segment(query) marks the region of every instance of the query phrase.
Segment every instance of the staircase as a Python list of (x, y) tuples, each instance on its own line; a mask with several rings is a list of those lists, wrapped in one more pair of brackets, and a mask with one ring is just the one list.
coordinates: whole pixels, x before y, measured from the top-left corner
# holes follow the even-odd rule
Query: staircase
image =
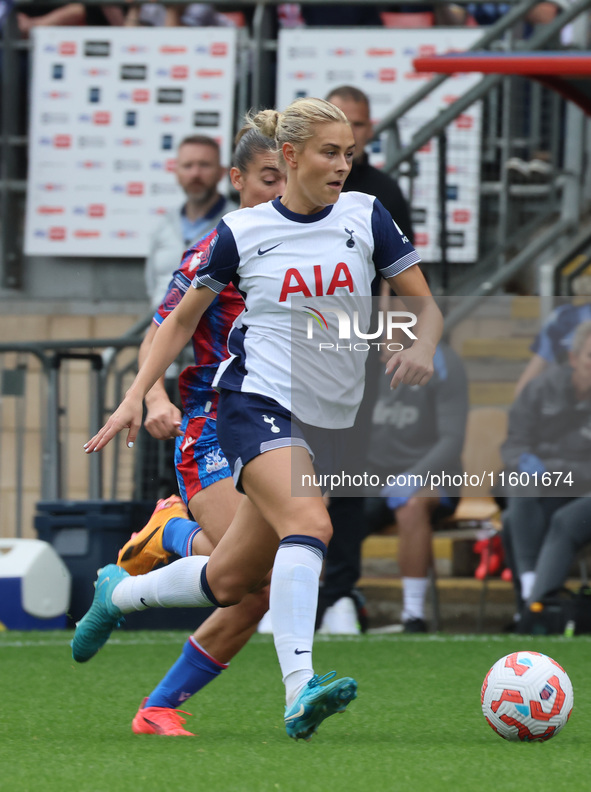
[[(457, 632), (499, 632), (511, 621), (514, 611), (513, 585), (496, 577), (484, 583), (473, 576), (481, 557), (473, 552), (474, 542), (483, 536), (483, 527), (497, 508), (491, 498), (463, 498), (453, 520), (443, 524), (433, 537), (433, 581), (427, 601), (427, 620), (442, 630)], [(452, 333), (450, 343), (463, 358), (469, 381), (470, 408), (494, 408), (487, 413), (506, 411), (513, 401), (515, 384), (531, 355), (530, 346), (539, 326), (539, 302), (533, 298), (501, 297), (485, 301), (472, 316), (462, 322)], [(366, 598), (371, 628), (379, 628), (400, 622), (402, 589), (397, 562), (398, 540), (393, 526), (386, 534), (368, 536), (362, 547), (362, 577), (357, 585)], [(492, 465), (500, 467), (500, 459), (493, 463), (483, 446), (491, 444), (491, 438), (480, 430), (468, 432), (464, 460), (467, 472)], [(504, 437), (496, 437), (497, 428), (492, 425), (491, 430), (499, 445)]]
[(513, 402), (515, 385), (531, 356), (530, 346), (540, 327), (540, 306), (538, 298), (501, 296), (486, 298), (472, 315), (459, 324), (452, 332), (449, 342), (464, 361), (469, 382), (470, 407), (500, 407), (507, 410)]

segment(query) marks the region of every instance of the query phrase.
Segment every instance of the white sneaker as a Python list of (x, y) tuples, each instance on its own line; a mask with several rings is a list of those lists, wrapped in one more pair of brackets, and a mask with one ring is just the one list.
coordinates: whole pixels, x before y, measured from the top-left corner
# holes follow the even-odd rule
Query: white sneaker
[(343, 597), (325, 610), (321, 626), (317, 633), (327, 635), (360, 635), (361, 631), (357, 616), (357, 612), (354, 601), (351, 597)]
[(261, 634), (272, 634), (271, 615), (269, 609), (262, 618), (259, 623), (257, 628), (257, 632)]

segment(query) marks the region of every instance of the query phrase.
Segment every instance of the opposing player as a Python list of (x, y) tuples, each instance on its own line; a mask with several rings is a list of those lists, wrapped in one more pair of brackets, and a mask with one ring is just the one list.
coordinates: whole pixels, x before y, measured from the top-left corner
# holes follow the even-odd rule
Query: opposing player
[[(287, 167), (287, 185), (282, 199), (226, 215), (211, 239), (204, 264), (180, 303), (161, 325), (148, 356), (120, 407), (85, 447), (87, 453), (102, 449), (116, 433), (128, 427), (127, 443), (134, 443), (141, 422), (143, 398), (190, 338), (208, 306), (233, 280), (245, 299), (245, 311), (235, 323), (228, 338), (229, 360), (220, 366), (213, 384), (220, 388), (218, 435), (238, 489), (246, 493), (230, 526), (209, 558), (200, 556), (184, 558), (149, 574), (133, 578), (113, 564), (100, 571), (92, 607), (77, 627), (73, 643), (74, 658), (87, 661), (103, 645), (124, 613), (152, 606), (231, 605), (258, 586), (272, 566), (270, 605), (275, 644), (286, 689), (285, 725), (289, 737), (309, 739), (326, 717), (342, 710), (356, 697), (356, 680), (346, 677), (327, 684), (334, 672), (319, 678), (313, 671), (312, 651), (319, 578), (323, 559), (332, 530), (320, 489), (300, 498), (292, 496), (292, 466), (314, 479), (307, 413), (291, 413), (291, 296), (309, 283), (322, 284), (341, 301), (368, 296), (377, 269), (401, 296), (417, 297), (417, 340), (408, 348), (394, 354), (386, 367), (393, 384), (425, 385), (433, 373), (433, 356), (443, 322), (418, 266), (419, 257), (376, 198), (358, 193), (340, 194), (353, 158), (354, 140), (345, 115), (333, 105), (320, 99), (299, 99), (281, 113), (265, 110), (253, 117), (250, 124), (276, 139)], [(315, 449), (322, 456), (338, 454), (339, 430), (352, 425), (362, 392), (363, 358), (352, 360), (351, 378), (329, 377), (332, 388), (321, 387), (312, 393), (317, 425), (325, 431), (322, 446)]]
[[(155, 438), (164, 439), (176, 436), (175, 462), (181, 498), (173, 497), (160, 501), (147, 525), (126, 544), (119, 554), (118, 564), (132, 575), (146, 573), (159, 563), (167, 563), (172, 555), (209, 554), (230, 524), (241, 496), (234, 487), (229, 466), (217, 439), (216, 428), (218, 394), (211, 385), (218, 364), (227, 357), (227, 337), (233, 322), (244, 309), (244, 302), (235, 287), (229, 287), (209, 306), (192, 338), (195, 363), (180, 373), (179, 384), (183, 413), (170, 400), (162, 377), (146, 395), (146, 427)], [(216, 610), (187, 641), (175, 664), (142, 704), (132, 723), (134, 733), (180, 736), (195, 736), (181, 725), (185, 722), (178, 708), (192, 695), (218, 676), (250, 637), (268, 606), (268, 585), (259, 591), (246, 595), (241, 602), (229, 608)], [(236, 139), (230, 178), (240, 197), (240, 208), (251, 207), (281, 195), (285, 185), (285, 175), (278, 165), (278, 155), (275, 142), (255, 129), (242, 129)], [(201, 254), (208, 249), (209, 240), (208, 235), (186, 252), (140, 348), (139, 365), (146, 359), (159, 326), (186, 292), (201, 263)], [(184, 503), (188, 506), (196, 522), (189, 520)]]

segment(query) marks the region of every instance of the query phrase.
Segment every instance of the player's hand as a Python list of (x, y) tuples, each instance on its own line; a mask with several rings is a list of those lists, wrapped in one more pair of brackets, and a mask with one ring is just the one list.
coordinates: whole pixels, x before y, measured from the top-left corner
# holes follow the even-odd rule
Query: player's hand
[(127, 446), (132, 448), (141, 425), (143, 406), (142, 399), (128, 395), (97, 434), (83, 446), (86, 453), (102, 450), (114, 436), (126, 428), (129, 429), (126, 440)]
[(433, 364), (433, 351), (416, 343), (411, 347), (395, 353), (391, 356), (386, 366), (386, 375), (394, 373), (390, 385), (392, 390), (396, 389), (400, 384), (425, 386), (432, 377), (434, 369)]
[(146, 403), (147, 408), (147, 412), (144, 424), (146, 429), (153, 438), (160, 440), (165, 440), (178, 436), (182, 436), (181, 423), (182, 415), (179, 409), (166, 396)]

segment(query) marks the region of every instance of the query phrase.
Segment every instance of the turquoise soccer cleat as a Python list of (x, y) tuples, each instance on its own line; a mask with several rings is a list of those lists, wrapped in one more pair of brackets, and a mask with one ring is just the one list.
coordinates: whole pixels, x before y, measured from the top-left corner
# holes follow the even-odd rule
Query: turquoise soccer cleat
[(79, 662), (85, 662), (92, 658), (107, 641), (112, 631), (123, 623), (123, 615), (119, 608), (112, 603), (112, 593), (117, 584), (129, 575), (125, 570), (114, 564), (109, 564), (98, 571), (98, 577), (95, 583), (95, 592), (92, 604), (89, 610), (77, 624), (73, 639), (71, 643), (73, 659)]
[(288, 736), (296, 740), (300, 739), (309, 740), (316, 731), (322, 721), (333, 714), (344, 712), (347, 706), (357, 695), (357, 684), (354, 679), (347, 677), (337, 680), (328, 685), (322, 686), (322, 684), (336, 677), (336, 672), (332, 671), (321, 677), (315, 674), (290, 706), (286, 708), (284, 720)]

